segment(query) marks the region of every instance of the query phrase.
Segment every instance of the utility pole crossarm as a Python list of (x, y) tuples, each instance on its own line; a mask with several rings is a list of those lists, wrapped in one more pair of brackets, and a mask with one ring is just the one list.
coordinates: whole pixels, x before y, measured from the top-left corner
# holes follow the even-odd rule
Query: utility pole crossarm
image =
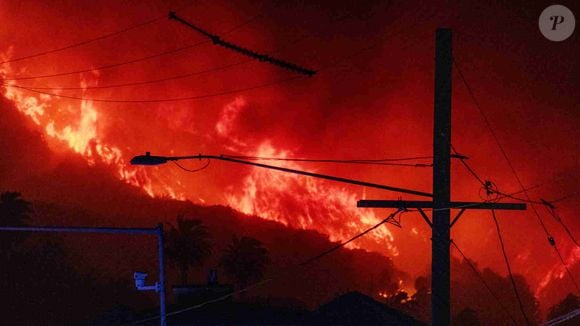
[[(451, 240), (450, 235), (451, 227), (456, 223), (466, 210), (472, 209), (495, 210), (525, 210), (527, 205), (519, 203), (473, 202), (461, 202), (451, 201), (451, 157), (467, 159), (467, 157), (451, 153), (451, 108), (452, 86), (452, 30), (443, 28), (436, 31), (435, 64), (434, 122), (433, 137), (433, 188), (432, 201), (374, 200), (359, 200), (356, 207), (382, 208), (417, 209), (423, 218), (432, 230), (432, 263), (431, 268), (432, 284), (431, 288), (432, 318), (432, 326), (442, 326), (451, 324), (450, 286), (450, 248)], [(450, 209), (460, 209), (459, 213), (450, 222)], [(432, 222), (422, 209), (426, 208), (432, 209)]]
[[(375, 208), (434, 208), (432, 201), (414, 201), (392, 200), (359, 200), (357, 203), (357, 207)], [(456, 202), (452, 201), (447, 208), (452, 209), (482, 209), (487, 210), (491, 209), (502, 210), (526, 210), (526, 204), (520, 203), (504, 203), (482, 202)]]

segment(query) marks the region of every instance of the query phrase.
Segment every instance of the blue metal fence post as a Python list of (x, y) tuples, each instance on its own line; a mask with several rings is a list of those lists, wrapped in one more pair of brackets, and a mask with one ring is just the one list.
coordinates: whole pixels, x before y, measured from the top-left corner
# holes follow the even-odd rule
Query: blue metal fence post
[(166, 303), (165, 282), (164, 259), (164, 233), (163, 224), (159, 222), (157, 229), (158, 242), (159, 262), (159, 278), (158, 282), (159, 289), (160, 311), (160, 326), (166, 326)]

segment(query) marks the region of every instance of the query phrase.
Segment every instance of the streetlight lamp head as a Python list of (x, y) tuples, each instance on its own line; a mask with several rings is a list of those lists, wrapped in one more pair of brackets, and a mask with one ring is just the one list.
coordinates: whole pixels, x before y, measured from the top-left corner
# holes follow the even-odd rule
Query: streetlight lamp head
[(166, 157), (158, 156), (154, 156), (150, 155), (150, 152), (146, 152), (146, 155), (141, 155), (133, 157), (130, 162), (133, 165), (157, 165), (164, 164), (168, 161)]

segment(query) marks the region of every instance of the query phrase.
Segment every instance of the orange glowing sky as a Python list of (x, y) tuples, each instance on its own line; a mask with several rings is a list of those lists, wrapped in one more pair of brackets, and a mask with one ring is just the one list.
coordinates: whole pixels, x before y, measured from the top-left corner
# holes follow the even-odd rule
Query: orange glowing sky
[[(291, 77), (293, 73), (256, 61), (176, 80), (128, 87), (102, 88), (93, 87), (158, 79), (220, 67), (247, 59), (208, 42), (172, 54), (108, 69), (97, 68), (205, 41), (202, 36), (174, 22), (165, 19), (104, 40), (68, 50), (1, 65), (0, 72), (6, 86), (2, 92), (43, 134), (54, 152), (75, 151), (90, 163), (105, 162), (117, 177), (153, 196), (168, 196), (201, 204), (221, 204), (293, 227), (318, 230), (336, 240), (347, 238), (383, 218), (390, 212), (355, 208), (357, 199), (398, 199), (399, 194), (321, 181), (218, 162), (193, 175), (170, 165), (146, 169), (128, 166), (129, 158), (147, 151), (161, 155), (222, 154), (343, 159), (422, 156), (431, 154), (434, 30), (441, 25), (454, 28), (454, 54), (525, 185), (546, 184), (530, 192), (533, 198), (555, 199), (578, 190), (580, 73), (578, 33), (562, 44), (549, 42), (537, 31), (537, 17), (548, 2), (516, 1), (508, 5), (485, 6), (475, 3), (417, 5), (411, 1), (357, 5), (327, 1), (316, 4), (241, 1), (233, 3), (220, 1), (196, 1), (179, 14), (212, 32), (222, 33), (238, 27), (223, 38), (263, 52), (277, 51), (276, 56), (322, 71), (314, 77), (298, 79), (269, 87), (194, 100), (141, 103), (113, 103), (63, 98), (18, 89), (10, 86), (68, 88), (42, 91), (61, 95), (94, 99), (145, 100), (198, 96), (261, 85)], [(165, 14), (170, 9), (183, 7), (184, 1), (1, 2), (0, 62), (88, 39)], [(541, 302), (555, 302), (574, 288), (544, 236), (536, 217), (530, 212), (498, 212), (514, 271), (525, 276)], [(482, 177), (493, 180), (505, 193), (521, 190), (460, 79), (454, 76), (453, 142)], [(393, 257), (398, 267), (414, 276), (428, 271), (430, 256), (429, 229), (416, 213), (403, 214), (402, 229), (386, 226), (357, 242), (356, 246)], [(426, 168), (291, 163), (289, 167), (431, 192), (431, 170)], [(452, 237), (472, 259), (505, 275), (505, 269), (490, 214), (470, 212), (454, 227)], [(576, 278), (580, 278), (580, 251), (542, 207), (537, 207)], [(453, 167), (453, 195), (456, 200), (479, 200), (480, 186), (456, 161)], [(577, 196), (558, 203), (558, 210), (575, 235), (580, 225), (572, 210), (580, 203)], [(79, 70), (88, 71), (50, 78), (13, 79)], [(194, 169), (204, 162), (191, 161), (186, 165)]]

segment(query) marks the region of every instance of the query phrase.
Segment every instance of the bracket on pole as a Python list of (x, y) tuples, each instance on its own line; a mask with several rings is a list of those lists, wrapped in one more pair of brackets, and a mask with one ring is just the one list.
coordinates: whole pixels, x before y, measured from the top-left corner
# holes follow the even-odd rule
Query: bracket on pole
[(430, 221), (428, 217), (425, 213), (422, 208), (418, 208), (418, 210), (421, 215), (426, 222), (429, 226), (429, 227), (433, 228), (431, 227), (433, 226), (431, 221)]
[(465, 212), (466, 208), (462, 208), (460, 211), (453, 220), (450, 225), (450, 228), (453, 227), (453, 226), (458, 220), (462, 215)]

